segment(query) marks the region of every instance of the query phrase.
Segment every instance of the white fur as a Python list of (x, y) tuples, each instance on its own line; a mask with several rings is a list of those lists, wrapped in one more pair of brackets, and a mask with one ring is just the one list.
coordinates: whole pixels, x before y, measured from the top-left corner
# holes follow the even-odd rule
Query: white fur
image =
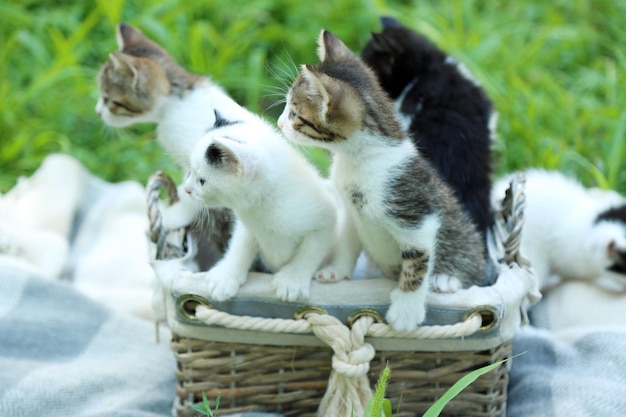
[[(393, 289), (390, 296), (391, 304), (386, 315), (386, 319), (396, 331), (404, 332), (409, 332), (416, 329), (418, 325), (424, 321), (426, 314), (425, 305), (427, 292), (422, 290), (410, 292), (404, 292), (399, 288)], [(427, 288), (424, 284), (422, 287)], [(415, 306), (421, 306), (419, 308)]]
[[(335, 251), (333, 264), (354, 269), (361, 247), (387, 277), (398, 279), (398, 266), (402, 263), (401, 254), (404, 249), (415, 248), (430, 254), (432, 260), (434, 256), (437, 231), (439, 227), (439, 220), (436, 215), (429, 216), (418, 227), (410, 229), (404, 228), (387, 215), (387, 207), (383, 198), (386, 192), (386, 181), (407, 159), (416, 155), (417, 151), (411, 141), (406, 140), (399, 144), (390, 144), (388, 140), (360, 132), (346, 141), (323, 143), (311, 139), (293, 130), (288, 115), (288, 105), (277, 122), (289, 140), (305, 145), (322, 146), (335, 153), (331, 173), (331, 179), (342, 198), (346, 216), (341, 220), (342, 228), (341, 246)], [(386, 318), (394, 329), (400, 331), (412, 331), (425, 319), (425, 303), (433, 262), (429, 264), (429, 269), (419, 289), (411, 294), (399, 294), (400, 290), (395, 290), (391, 296), (391, 305)], [(351, 202), (351, 191), (355, 186), (366, 196), (367, 202), (361, 211), (357, 210)]]
[[(538, 276), (541, 286), (546, 286), (553, 275), (566, 279), (590, 280), (607, 275), (620, 276), (607, 270), (611, 263), (607, 255), (607, 248), (610, 241), (614, 241), (620, 250), (626, 250), (626, 231), (623, 224), (605, 221), (595, 224), (596, 216), (613, 206), (624, 204), (626, 200), (614, 192), (591, 189), (585, 189), (580, 183), (558, 172), (532, 169), (525, 172), (526, 178), (526, 206), (524, 214), (525, 219), (522, 231), (521, 253), (530, 260)], [(492, 195), (494, 201), (501, 199), (508, 184), (509, 178), (505, 178), (494, 184)]]
[[(335, 235), (336, 211), (334, 197), (313, 167), (270, 126), (261, 120), (221, 128), (209, 133), (197, 143), (190, 160), (191, 173), (185, 182), (185, 189), (193, 199), (204, 202), (208, 207), (226, 206), (234, 210), (238, 219), (232, 239), (226, 254), (206, 275), (208, 289), (214, 299), (223, 300), (235, 295), (239, 287), (246, 279), (247, 273), (257, 254), (261, 254), (265, 266), (275, 272), (273, 284), (276, 294), (281, 300), (294, 301), (308, 297), (311, 279), (332, 250)], [(205, 155), (210, 143), (219, 143), (235, 155), (238, 161), (235, 170), (228, 168), (216, 168), (206, 162)]]

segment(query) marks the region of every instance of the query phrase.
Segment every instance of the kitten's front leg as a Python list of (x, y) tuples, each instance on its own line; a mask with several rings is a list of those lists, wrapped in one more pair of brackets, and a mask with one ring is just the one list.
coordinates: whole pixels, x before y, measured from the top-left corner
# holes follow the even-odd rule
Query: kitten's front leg
[(278, 298), (284, 301), (295, 301), (301, 299), (308, 299), (310, 292), (310, 287), (313, 276), (326, 257), (332, 246), (333, 240), (333, 229), (323, 229), (311, 232), (305, 236), (291, 260), (278, 271), (274, 276), (272, 284)]
[(257, 255), (259, 250), (259, 245), (242, 222), (236, 221), (235, 228), (228, 249), (223, 258), (206, 273), (206, 279), (207, 287), (212, 299), (219, 301), (223, 301), (231, 298), (235, 296), (240, 286), (246, 281), (249, 270)]
[(409, 332), (414, 330), (424, 321), (426, 314), (426, 299), (428, 286), (429, 264), (431, 258), (428, 253), (414, 248), (410, 248), (402, 252), (402, 267), (399, 279), (399, 288), (394, 289), (391, 293), (391, 304), (386, 316), (387, 320), (394, 330)]

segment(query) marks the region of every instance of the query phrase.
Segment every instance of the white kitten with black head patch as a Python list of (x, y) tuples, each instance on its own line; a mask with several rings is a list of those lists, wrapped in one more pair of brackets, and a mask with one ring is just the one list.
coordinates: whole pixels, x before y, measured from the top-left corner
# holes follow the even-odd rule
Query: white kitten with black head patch
[[(521, 253), (529, 259), (538, 276), (541, 288), (553, 283), (555, 277), (563, 279), (590, 280), (607, 277), (615, 278), (624, 282), (626, 278), (626, 199), (615, 192), (585, 188), (577, 181), (559, 172), (536, 169), (525, 170), (526, 181), (525, 192), (526, 205), (524, 213), (524, 225), (522, 230)], [(508, 185), (508, 178), (503, 178), (494, 184), (492, 199), (496, 201), (504, 196), (504, 191)]]
[(249, 269), (258, 254), (265, 265), (274, 274), (272, 283), (279, 299), (289, 301), (308, 298), (310, 288), (310, 281), (332, 251), (335, 235), (336, 213), (335, 199), (315, 169), (268, 124), (258, 119), (258, 122), (238, 123), (212, 130), (197, 143), (191, 155), (190, 164), (191, 170), (183, 188), (191, 197), (208, 207), (230, 207), (236, 214), (237, 220), (229, 248), (224, 256), (206, 275), (207, 288), (214, 300), (223, 300), (233, 297), (241, 284), (245, 282)]

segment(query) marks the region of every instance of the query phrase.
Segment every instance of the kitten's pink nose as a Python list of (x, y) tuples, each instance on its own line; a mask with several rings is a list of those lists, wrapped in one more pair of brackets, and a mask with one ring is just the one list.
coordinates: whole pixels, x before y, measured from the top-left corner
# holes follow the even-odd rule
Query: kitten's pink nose
[(191, 195), (192, 191), (192, 189), (190, 187), (186, 186), (185, 185), (184, 190), (187, 194)]
[(283, 128), (283, 124), (284, 126), (282, 119), (283, 118), (279, 118), (277, 122), (278, 127), (282, 130)]

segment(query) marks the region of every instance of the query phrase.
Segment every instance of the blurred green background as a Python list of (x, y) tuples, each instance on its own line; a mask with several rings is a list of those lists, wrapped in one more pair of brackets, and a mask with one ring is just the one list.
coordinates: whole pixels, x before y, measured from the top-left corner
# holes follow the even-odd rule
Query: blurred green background
[[(295, 76), (296, 64), (316, 62), (316, 38), (322, 26), (336, 32), (354, 51), (360, 51), (372, 32), (380, 30), (379, 15), (392, 15), (423, 34), (464, 63), (485, 86), (499, 110), (498, 141), (495, 148), (497, 174), (533, 166), (557, 169), (577, 176), (586, 184), (626, 191), (626, 171), (624, 167), (626, 119), (626, 54), (626, 2), (606, 0), (500, 1), (377, 1), (355, 0), (305, 2), (293, 0), (244, 0), (180, 1), (174, 0), (18, 1), (0, 0), (0, 192), (12, 187), (20, 175), (31, 175), (48, 153), (59, 152), (73, 155), (95, 174), (110, 181), (133, 179), (143, 182), (157, 169), (179, 171), (166, 153), (154, 141), (154, 126), (117, 130), (105, 127), (93, 111), (98, 95), (96, 81), (98, 69), (116, 45), (114, 31), (117, 22), (125, 21), (137, 26), (172, 53), (179, 62), (193, 72), (210, 75), (239, 102), (274, 122), (283, 106), (269, 107), (281, 98), (282, 82)], [(319, 153), (309, 154), (324, 169), (324, 162)]]

